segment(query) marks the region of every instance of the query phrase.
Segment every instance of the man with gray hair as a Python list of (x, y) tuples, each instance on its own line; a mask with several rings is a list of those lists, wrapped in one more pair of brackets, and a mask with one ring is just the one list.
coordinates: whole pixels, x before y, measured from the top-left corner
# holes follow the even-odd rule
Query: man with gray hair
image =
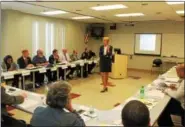
[[(33, 127), (36, 126), (42, 126), (46, 127), (48, 126), (52, 127), (71, 126), (85, 126), (85, 124), (83, 120), (77, 113), (73, 108), (71, 102), (70, 95), (71, 89), (71, 85), (68, 83), (63, 81), (60, 81), (53, 83), (49, 89), (46, 100), (46, 104), (49, 105), (45, 108), (43, 107), (39, 107), (35, 109), (33, 116), (30, 123)], [(67, 110), (69, 111), (66, 111)]]

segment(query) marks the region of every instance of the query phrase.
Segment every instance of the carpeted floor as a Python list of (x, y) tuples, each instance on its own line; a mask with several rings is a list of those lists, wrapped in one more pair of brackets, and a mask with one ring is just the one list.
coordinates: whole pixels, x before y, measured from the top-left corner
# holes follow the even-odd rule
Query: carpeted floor
[[(111, 109), (116, 106), (123, 102), (129, 97), (135, 94), (140, 87), (144, 85), (146, 85), (150, 83), (157, 77), (155, 74), (151, 75), (151, 74), (146, 72), (132, 71), (128, 71), (128, 77), (129, 78), (116, 80), (110, 79), (110, 82), (115, 86), (113, 87), (109, 87), (109, 89), (107, 93), (100, 93), (100, 92), (102, 88), (101, 82), (101, 78), (99, 74), (93, 74), (88, 77), (89, 78), (82, 79), (78, 79), (69, 81), (72, 85), (72, 94), (73, 98), (72, 102), (77, 104), (81, 104), (94, 107), (101, 110), (106, 110)], [(23, 112), (19, 110), (16, 109), (14, 110), (9, 111), (14, 114), (13, 116), (18, 119), (22, 119), (29, 123), (31, 116), (30, 114)], [(38, 93), (44, 93), (44, 88), (42, 87), (38, 89), (35, 91)], [(136, 79), (132, 77), (137, 77), (137, 79)]]

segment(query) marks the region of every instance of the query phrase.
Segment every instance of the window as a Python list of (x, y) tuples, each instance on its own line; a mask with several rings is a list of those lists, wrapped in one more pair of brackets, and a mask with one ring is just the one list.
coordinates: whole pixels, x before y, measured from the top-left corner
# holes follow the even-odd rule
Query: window
[(49, 58), (50, 54), (51, 55), (54, 48), (54, 24), (50, 23), (46, 23), (45, 32), (45, 48), (46, 58)]
[(160, 55), (161, 53), (161, 34), (136, 34), (135, 37), (135, 54), (139, 54), (152, 55)]
[(39, 46), (39, 26), (38, 22), (34, 22), (33, 25), (32, 29), (33, 27), (32, 32), (32, 40), (33, 38), (32, 43), (32, 56), (34, 56), (35, 55), (37, 50), (38, 50)]

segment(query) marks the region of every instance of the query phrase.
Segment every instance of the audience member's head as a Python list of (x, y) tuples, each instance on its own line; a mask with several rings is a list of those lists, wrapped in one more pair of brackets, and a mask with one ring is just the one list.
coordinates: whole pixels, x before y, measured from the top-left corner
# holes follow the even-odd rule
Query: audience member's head
[(4, 62), (5, 64), (9, 64), (13, 63), (13, 57), (10, 55), (8, 55), (4, 57)]
[(67, 49), (62, 49), (62, 51), (65, 55), (67, 53)]
[(64, 81), (59, 81), (54, 83), (53, 83), (49, 89), (47, 96), (46, 102), (47, 104), (48, 105), (53, 108), (56, 108), (61, 109), (65, 108), (68, 103), (70, 99), (70, 97), (71, 85), (68, 83)]
[(53, 50), (53, 55), (56, 56), (58, 55), (58, 50), (56, 49)]
[(109, 43), (109, 37), (103, 37), (103, 42), (106, 47)]
[(85, 51), (86, 52), (88, 52), (88, 48), (86, 46)]
[(25, 50), (22, 50), (22, 56), (26, 58), (29, 57), (29, 51), (27, 49), (23, 49)]
[(38, 50), (37, 51), (37, 56), (42, 57), (43, 57), (43, 51), (44, 50), (40, 49)]
[(76, 54), (74, 55), (78, 54), (76, 50), (73, 50), (73, 54)]
[(180, 64), (176, 67), (176, 71), (179, 78), (184, 78), (185, 77), (184, 72), (185, 71), (184, 68), (184, 64)]
[(135, 100), (128, 102), (124, 107), (122, 111), (122, 122), (124, 126), (125, 127), (133, 127), (140, 126), (145, 127), (149, 126), (150, 120), (149, 110), (148, 109), (146, 105), (139, 101)]

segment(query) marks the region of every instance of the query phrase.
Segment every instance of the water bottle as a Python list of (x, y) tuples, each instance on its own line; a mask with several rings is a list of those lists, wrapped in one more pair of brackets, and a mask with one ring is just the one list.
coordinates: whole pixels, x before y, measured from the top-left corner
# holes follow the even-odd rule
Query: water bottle
[(46, 76), (44, 76), (44, 85), (45, 87), (44, 92), (46, 96), (48, 92), (49, 87), (48, 89), (47, 83), (48, 85), (48, 80)]
[(145, 94), (145, 90), (143, 85), (140, 89), (140, 99), (144, 99)]

